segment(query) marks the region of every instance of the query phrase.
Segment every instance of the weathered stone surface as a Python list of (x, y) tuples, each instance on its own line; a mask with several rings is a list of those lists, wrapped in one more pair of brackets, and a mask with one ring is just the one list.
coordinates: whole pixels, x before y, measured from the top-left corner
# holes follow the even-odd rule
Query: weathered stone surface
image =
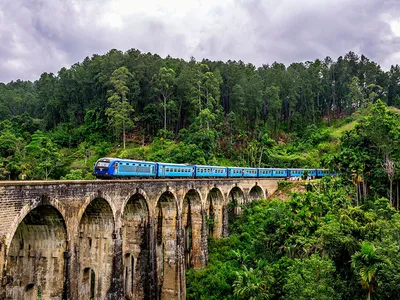
[(227, 203), (231, 202), (241, 204), (273, 194), (277, 187), (277, 181), (268, 179), (177, 179), (163, 180), (61, 181), (35, 182), (0, 182), (0, 299), (36, 299), (39, 293), (43, 299), (88, 299), (93, 296), (97, 299), (185, 299), (185, 267), (201, 268), (207, 264), (207, 235), (212, 234), (215, 238), (228, 235), (229, 206), (234, 214), (241, 210)]

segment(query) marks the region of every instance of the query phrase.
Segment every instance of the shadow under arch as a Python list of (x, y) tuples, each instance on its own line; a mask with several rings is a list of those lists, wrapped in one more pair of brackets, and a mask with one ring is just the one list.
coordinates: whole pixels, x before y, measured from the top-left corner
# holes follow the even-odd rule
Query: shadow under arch
[(200, 268), (206, 265), (206, 259), (202, 248), (203, 240), (206, 238), (205, 233), (205, 229), (203, 225), (204, 218), (203, 217), (204, 213), (202, 209), (202, 204), (201, 195), (196, 189), (190, 189), (185, 195), (183, 202), (182, 213), (182, 223), (184, 242), (183, 240), (185, 259), (185, 264), (186, 268), (192, 268), (190, 267)]
[(178, 246), (178, 227), (177, 217), (178, 211), (177, 200), (174, 194), (170, 191), (164, 191), (158, 199), (155, 210), (154, 221), (155, 242), (157, 274), (158, 297), (162, 299), (172, 299), (177, 297), (179, 281), (177, 283), (179, 262), (176, 254)]
[(150, 255), (151, 249), (150, 240), (149, 211), (146, 199), (142, 193), (136, 193), (128, 199), (123, 210), (122, 221), (122, 231), (123, 251), (124, 295), (128, 299), (144, 299), (145, 295), (149, 295), (151, 287), (151, 272), (147, 271), (150, 269)]
[[(65, 212), (64, 208), (58, 200), (54, 199), (50, 199), (46, 194), (42, 195), (32, 203), (27, 204), (23, 206), (19, 213), (14, 219), (11, 226), (10, 225), (10, 230), (7, 236), (5, 245), (8, 250), (12, 240), (18, 227), (26, 216), (33, 210), (40, 206), (44, 206), (45, 205), (50, 206), (57, 210), (61, 216), (65, 221)], [(69, 231), (65, 223), (67, 234), (67, 241), (70, 237)]]
[(222, 237), (223, 229), (223, 214), (224, 198), (223, 194), (219, 188), (214, 187), (209, 191), (207, 195), (205, 211), (206, 215), (206, 231), (208, 235), (213, 237), (218, 238)]
[(103, 198), (94, 198), (86, 207), (79, 222), (79, 251), (77, 257), (79, 276), (78, 283), (80, 294), (86, 290), (87, 285), (85, 281), (85, 275), (84, 270), (91, 269), (97, 274), (102, 274), (96, 277), (95, 287), (95, 299), (105, 299), (111, 283), (113, 262), (114, 246), (113, 235), (115, 226), (113, 210), (108, 202)]
[(67, 263), (64, 256), (65, 251), (67, 251), (67, 231), (65, 221), (60, 211), (53, 206), (48, 204), (43, 204), (36, 207), (26, 214), (18, 226), (12, 239), (10, 244), (7, 259), (6, 273), (10, 283), (5, 286), (6, 295), (6, 299), (23, 299), (38, 298), (39, 293), (43, 299), (57, 298), (61, 299), (66, 291), (66, 275)]
[(241, 214), (241, 205), (245, 204), (245, 198), (243, 190), (240, 187), (236, 186), (230, 190), (228, 194), (227, 205), (225, 210), (224, 219), (224, 236), (228, 236), (230, 231), (231, 231), (231, 226), (234, 220), (237, 215)]
[(260, 200), (265, 198), (263, 189), (258, 185), (253, 186), (249, 192), (249, 196), (248, 198), (250, 202), (256, 200)]

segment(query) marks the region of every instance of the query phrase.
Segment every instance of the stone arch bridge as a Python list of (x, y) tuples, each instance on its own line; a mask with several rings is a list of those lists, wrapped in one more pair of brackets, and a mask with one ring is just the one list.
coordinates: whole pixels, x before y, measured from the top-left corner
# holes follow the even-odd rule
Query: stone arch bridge
[(38, 295), (45, 299), (185, 299), (185, 268), (203, 268), (208, 261), (207, 238), (210, 234), (216, 238), (229, 235), (229, 219), (240, 212), (240, 204), (267, 197), (277, 189), (277, 181), (270, 179), (159, 179), (143, 180), (0, 182), (0, 299), (38, 299)]

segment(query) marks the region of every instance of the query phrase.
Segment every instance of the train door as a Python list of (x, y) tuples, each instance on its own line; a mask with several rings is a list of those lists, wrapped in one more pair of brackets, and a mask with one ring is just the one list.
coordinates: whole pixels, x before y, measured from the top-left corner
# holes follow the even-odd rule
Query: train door
[(165, 167), (163, 166), (159, 167), (161, 168), (161, 176), (164, 177), (165, 177)]
[(119, 164), (117, 161), (114, 166), (114, 175), (118, 175), (118, 168)]

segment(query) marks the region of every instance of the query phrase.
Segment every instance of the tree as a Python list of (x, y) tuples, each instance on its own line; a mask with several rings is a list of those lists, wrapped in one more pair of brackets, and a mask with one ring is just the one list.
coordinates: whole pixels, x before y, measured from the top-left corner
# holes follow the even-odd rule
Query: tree
[(367, 300), (371, 300), (371, 295), (377, 285), (376, 277), (380, 269), (383, 265), (384, 261), (376, 252), (376, 248), (369, 241), (364, 241), (361, 245), (361, 250), (355, 253), (352, 257), (352, 266), (355, 271), (359, 277), (361, 282), (362, 287), (367, 290)]
[(350, 95), (349, 93), (350, 100), (350, 104), (348, 108), (349, 111), (352, 112), (354, 108), (359, 107), (361, 107), (363, 103), (363, 94), (361, 90), (360, 83), (360, 81), (358, 77), (353, 77), (351, 82), (349, 85)]
[(393, 182), (395, 174), (395, 164), (391, 157), (390, 156), (386, 156), (383, 163), (382, 162), (382, 166), (385, 172), (388, 176), (388, 177), (390, 184), (390, 192), (389, 196), (390, 206), (393, 207), (394, 205), (392, 198), (392, 190)]
[(340, 295), (335, 290), (335, 275), (334, 277), (335, 268), (332, 260), (328, 259), (324, 259), (315, 254), (314, 253), (311, 257), (303, 260), (295, 259), (293, 265), (289, 267), (288, 273), (285, 279), (285, 283), (283, 287), (285, 294), (285, 299), (322, 299), (326, 300), (331, 299), (341, 299)]
[(237, 278), (233, 284), (234, 290), (234, 295), (240, 299), (256, 300), (261, 299), (269, 299), (268, 288), (273, 281), (273, 278), (269, 275), (265, 274), (262, 270), (250, 268), (248, 269), (245, 265), (242, 272), (237, 272)]
[(174, 92), (175, 82), (175, 71), (170, 68), (163, 67), (159, 69), (159, 73), (153, 76), (154, 90), (159, 96), (163, 102), (164, 114), (164, 130), (167, 130), (167, 105), (170, 100)]
[(126, 130), (132, 129), (135, 125), (131, 116), (134, 111), (133, 107), (128, 101), (127, 97), (129, 90), (127, 85), (129, 79), (133, 77), (126, 67), (120, 67), (113, 72), (111, 76), (109, 81), (113, 88), (108, 91), (109, 96), (108, 101), (110, 106), (106, 110), (106, 114), (109, 119), (109, 123), (115, 130), (117, 136), (120, 136), (121, 130), (123, 137), (123, 148), (126, 149)]
[(32, 139), (30, 143), (26, 146), (26, 151), (32, 167), (29, 171), (31, 173), (31, 177), (35, 179), (48, 179), (52, 172), (58, 167), (60, 160), (62, 156), (58, 151), (57, 147), (50, 138), (46, 136), (43, 132), (37, 131), (32, 135)]
[(269, 87), (265, 90), (265, 94), (267, 98), (268, 109), (269, 113), (269, 118), (272, 124), (273, 124), (273, 128), (274, 136), (277, 137), (278, 132), (278, 128), (277, 128), (282, 104), (282, 100), (280, 98), (279, 94), (280, 88), (276, 86), (271, 86), (273, 87)]

